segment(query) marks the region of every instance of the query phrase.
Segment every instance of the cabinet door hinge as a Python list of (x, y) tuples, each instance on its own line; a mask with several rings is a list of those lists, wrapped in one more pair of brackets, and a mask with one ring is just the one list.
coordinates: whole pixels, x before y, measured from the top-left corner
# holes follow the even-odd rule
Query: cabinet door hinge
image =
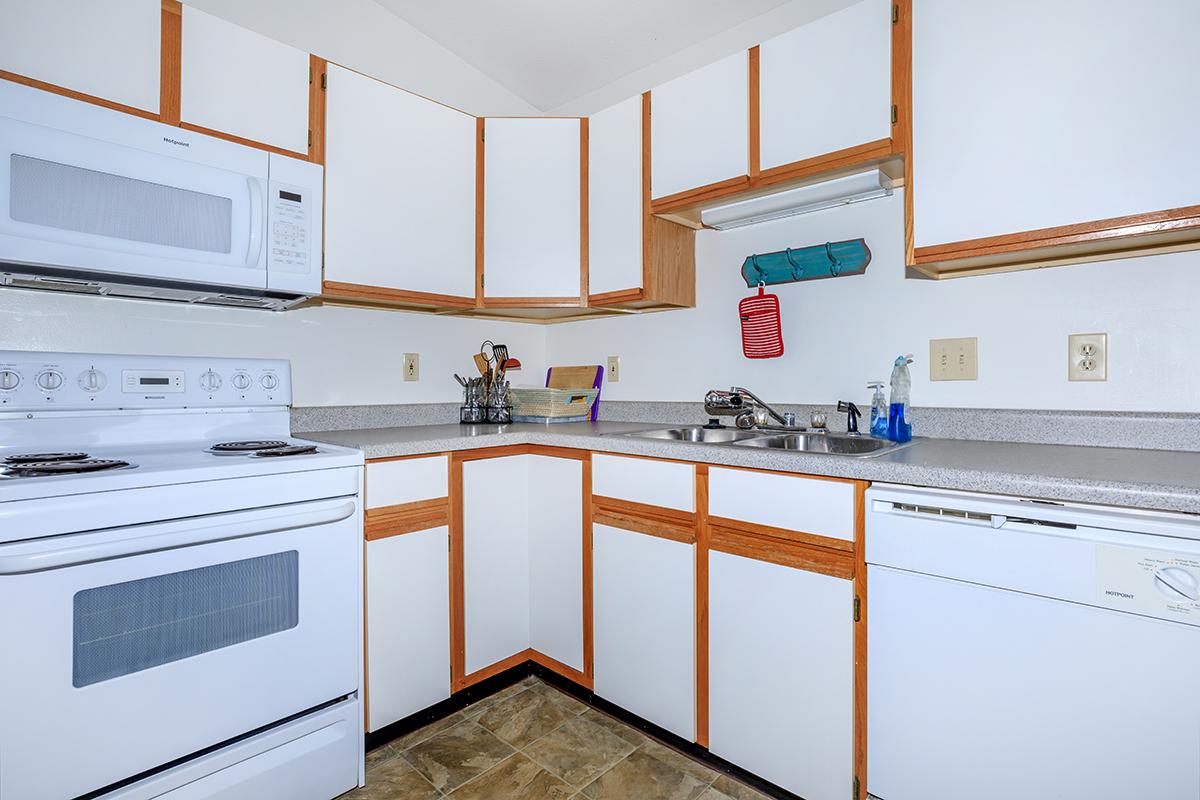
[(896, 124), (898, 120), (898, 107), (894, 103), (891, 107), (891, 123)]
[(853, 602), (853, 621), (857, 622), (861, 621), (861, 599), (857, 596), (855, 596)]
[(327, 73), (322, 73), (321, 78), (321, 89), (324, 91), (327, 87)]
[(311, 148), (313, 143), (312, 131), (310, 128), (308, 131), (308, 147)]
[(313, 71), (310, 66), (309, 75), (309, 80), (310, 86), (312, 85), (313, 81)]
[(860, 779), (856, 776), (853, 782), (853, 800), (860, 800)]
[(485, 287), (485, 278), (484, 274), (480, 274), (480, 285), (481, 289)]
[(892, 9), (892, 24), (898, 24), (899, 20), (899, 8), (898, 4), (893, 4)]

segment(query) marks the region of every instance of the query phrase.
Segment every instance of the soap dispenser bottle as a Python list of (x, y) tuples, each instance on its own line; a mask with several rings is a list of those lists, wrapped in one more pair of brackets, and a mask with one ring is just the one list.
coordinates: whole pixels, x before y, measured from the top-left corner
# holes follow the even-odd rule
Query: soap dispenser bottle
[(877, 381), (868, 384), (868, 388), (874, 389), (874, 394), (872, 399), (870, 417), (870, 433), (873, 437), (886, 439), (888, 435), (888, 403), (883, 390), (885, 384), (881, 381)]
[(912, 425), (906, 422), (905, 416), (906, 408), (910, 399), (911, 379), (907, 365), (912, 362), (912, 354), (898, 356), (895, 361), (891, 377), (891, 399), (888, 419), (887, 438), (898, 443), (910, 442), (912, 438)]

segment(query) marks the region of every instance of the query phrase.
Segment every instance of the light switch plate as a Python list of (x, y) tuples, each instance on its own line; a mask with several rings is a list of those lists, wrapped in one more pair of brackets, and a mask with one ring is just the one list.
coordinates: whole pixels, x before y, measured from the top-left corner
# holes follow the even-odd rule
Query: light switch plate
[(405, 353), (404, 356), (403, 368), (404, 372), (404, 382), (419, 381), (419, 354), (415, 353)]
[(1107, 333), (1071, 334), (1068, 339), (1069, 347), (1068, 377), (1070, 381), (1107, 381)]
[(930, 340), (930, 381), (951, 381), (978, 380), (978, 371), (977, 338), (941, 339)]
[(606, 380), (610, 383), (620, 382), (620, 360), (619, 356), (609, 356), (607, 359)]

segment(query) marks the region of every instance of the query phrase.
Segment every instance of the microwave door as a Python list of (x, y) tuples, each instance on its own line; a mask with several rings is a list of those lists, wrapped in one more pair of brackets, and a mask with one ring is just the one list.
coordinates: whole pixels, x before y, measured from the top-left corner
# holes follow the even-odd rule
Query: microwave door
[(0, 117), (0, 261), (73, 268), (98, 273), (259, 289), (266, 289), (266, 255), (265, 250), (267, 153), (249, 161), (256, 169), (238, 173), (193, 159), (180, 158)]

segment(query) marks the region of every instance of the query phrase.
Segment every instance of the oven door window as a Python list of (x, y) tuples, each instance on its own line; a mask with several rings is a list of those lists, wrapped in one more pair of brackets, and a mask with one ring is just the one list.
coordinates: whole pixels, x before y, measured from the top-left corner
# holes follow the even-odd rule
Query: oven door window
[(293, 550), (83, 590), (74, 594), (73, 685), (79, 688), (297, 627), (299, 619), (298, 551)]

